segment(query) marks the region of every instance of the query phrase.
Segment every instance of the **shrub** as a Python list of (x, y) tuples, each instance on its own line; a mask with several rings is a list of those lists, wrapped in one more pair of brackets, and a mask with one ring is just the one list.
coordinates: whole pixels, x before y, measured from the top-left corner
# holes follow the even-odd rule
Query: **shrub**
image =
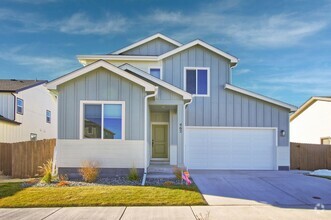
[(52, 179), (52, 167), (53, 163), (51, 159), (49, 160), (41, 166), (38, 167), (40, 173), (43, 177), (41, 181), (48, 184), (51, 183)]
[(85, 182), (91, 183), (96, 181), (99, 175), (99, 171), (98, 164), (96, 162), (86, 161), (84, 162), (83, 162), (82, 166), (79, 170), (79, 174), (80, 173), (82, 177)]
[(162, 184), (166, 187), (173, 186), (174, 184), (175, 183), (171, 181), (167, 181)]
[(176, 166), (173, 168), (173, 172), (176, 178), (176, 179), (181, 180), (182, 179), (182, 175), (183, 169)]
[(46, 163), (45, 162), (42, 166), (38, 166), (39, 171), (42, 176), (44, 176), (49, 173), (52, 173), (52, 167), (53, 163), (51, 159), (49, 160), (47, 160)]
[(41, 181), (42, 182), (49, 184), (51, 183), (52, 177), (51, 173), (46, 173), (43, 177)]
[(128, 179), (131, 181), (135, 181), (139, 179), (138, 170), (134, 167), (132, 168), (131, 168), (128, 175)]
[(61, 181), (56, 185), (59, 187), (69, 186), (69, 182), (65, 181)]
[(63, 174), (59, 175), (59, 179), (60, 183), (62, 181), (68, 181), (69, 179), (68, 175), (66, 174), (61, 175)]

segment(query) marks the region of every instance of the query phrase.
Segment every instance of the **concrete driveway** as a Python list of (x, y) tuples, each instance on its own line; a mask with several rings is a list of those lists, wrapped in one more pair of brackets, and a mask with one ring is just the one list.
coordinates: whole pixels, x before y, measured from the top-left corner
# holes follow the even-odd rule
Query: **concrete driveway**
[(202, 193), (209, 205), (260, 205), (269, 204), (274, 206), (283, 207), (322, 208), (329, 209), (331, 206), (331, 180), (303, 175), (301, 171), (224, 171), (190, 170), (193, 179)]

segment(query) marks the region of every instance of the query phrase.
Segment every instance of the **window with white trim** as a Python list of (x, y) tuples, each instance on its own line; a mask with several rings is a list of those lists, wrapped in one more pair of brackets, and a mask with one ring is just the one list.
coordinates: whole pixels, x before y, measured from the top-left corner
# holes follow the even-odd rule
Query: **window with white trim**
[(159, 79), (162, 79), (162, 71), (160, 67), (150, 67), (149, 70), (149, 74)]
[(83, 104), (83, 138), (102, 139), (124, 139), (124, 103), (114, 102), (88, 102)]
[(51, 123), (51, 111), (47, 110), (46, 111), (46, 121), (47, 123)]
[(17, 113), (23, 115), (24, 111), (24, 103), (23, 99), (17, 98)]
[(198, 96), (209, 96), (209, 68), (190, 67), (186, 67), (184, 70), (184, 88), (185, 90), (193, 95)]

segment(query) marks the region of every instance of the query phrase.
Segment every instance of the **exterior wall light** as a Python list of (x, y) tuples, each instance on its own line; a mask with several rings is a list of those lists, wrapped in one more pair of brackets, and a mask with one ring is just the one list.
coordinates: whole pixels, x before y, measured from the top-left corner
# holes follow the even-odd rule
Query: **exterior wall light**
[(283, 138), (284, 136), (285, 138), (286, 132), (285, 130), (281, 130), (280, 133), (280, 134)]

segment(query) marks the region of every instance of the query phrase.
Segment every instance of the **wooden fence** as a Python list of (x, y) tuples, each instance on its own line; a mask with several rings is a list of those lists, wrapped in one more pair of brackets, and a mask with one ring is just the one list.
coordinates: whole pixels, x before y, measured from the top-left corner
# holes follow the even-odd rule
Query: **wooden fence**
[(331, 145), (308, 144), (304, 143), (291, 143), (290, 148), (290, 165), (291, 169), (308, 170), (327, 169), (331, 169)]
[(5, 175), (9, 175), (15, 178), (25, 178), (34, 177), (38, 172), (38, 166), (40, 166), (48, 160), (53, 158), (54, 149), (56, 144), (56, 139), (49, 139), (47, 140), (31, 141), (14, 143), (10, 144), (6, 143), (0, 143), (0, 169)]

